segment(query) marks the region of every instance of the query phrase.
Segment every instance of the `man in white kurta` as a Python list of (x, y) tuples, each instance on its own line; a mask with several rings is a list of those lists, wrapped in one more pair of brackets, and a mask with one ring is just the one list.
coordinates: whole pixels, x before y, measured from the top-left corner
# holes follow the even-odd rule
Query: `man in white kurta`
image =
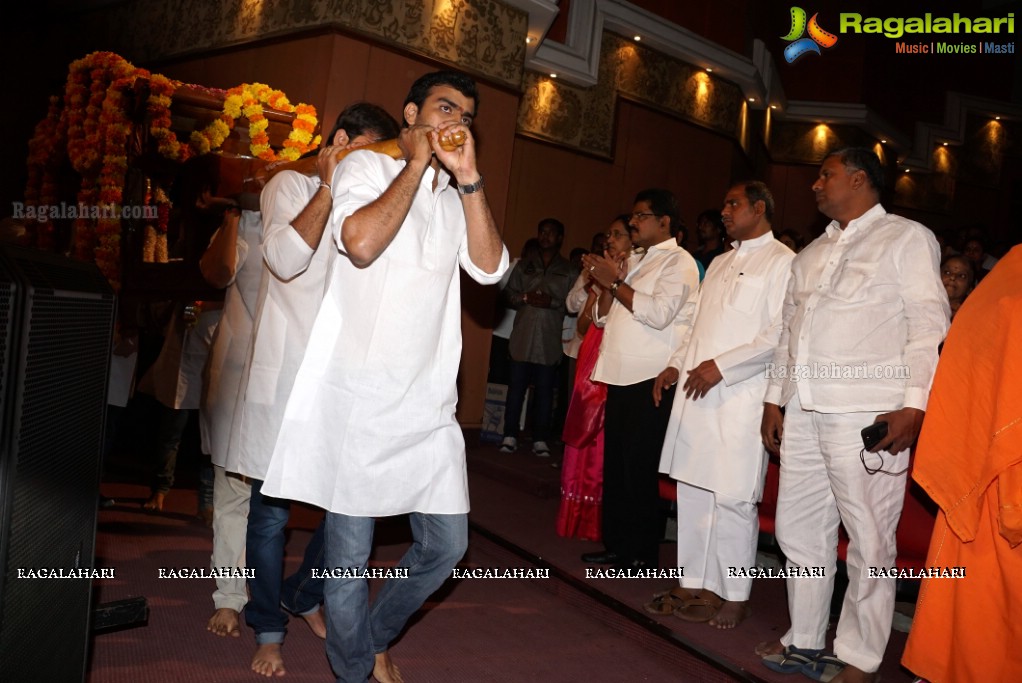
[(758, 530), (757, 503), (761, 496), (768, 458), (759, 434), (766, 383), (765, 366), (772, 359), (780, 331), (782, 304), (794, 253), (773, 237), (770, 223), (774, 208), (773, 197), (764, 183), (753, 181), (735, 184), (726, 195), (721, 216), (735, 248), (713, 259), (698, 292), (693, 328), (653, 387), (657, 402), (663, 388), (680, 381), (683, 389), (676, 391), (660, 462), (660, 470), (678, 481), (678, 566), (686, 568), (679, 584), (690, 593), (690, 602), (673, 613), (684, 619), (707, 622), (719, 628), (732, 628), (749, 614), (747, 603), (753, 582), (748, 570), (755, 564)]
[[(449, 574), (466, 549), (468, 499), (463, 436), (455, 419), (456, 379), (461, 352), (460, 267), (479, 283), (496, 284), (509, 262), (488, 206), (469, 128), (478, 102), (475, 83), (460, 73), (438, 72), (425, 75), (413, 85), (402, 111), (407, 125), (399, 139), (406, 161), (366, 152), (351, 153), (336, 169), (331, 231), (344, 255), (336, 261), (288, 407), (264, 487), (272, 495), (302, 500), (328, 509), (326, 565), (330, 572), (325, 590), (327, 613), (327, 651), (338, 681), (364, 682), (370, 673), (383, 683), (400, 679), (387, 650), (407, 620)], [(399, 564), (408, 577), (389, 579), (369, 610), (367, 581), (360, 575), (369, 561), (375, 517), (410, 513), (414, 542)], [(462, 146), (449, 151), (439, 141), (456, 132), (467, 137)]]
[[(222, 317), (214, 335), (207, 370), (207, 380), (200, 412), (200, 430), (204, 452), (209, 453), (214, 470), (213, 501), (213, 548), (211, 567), (245, 567), (245, 541), (250, 493), (250, 486), (244, 478), (225, 470), (234, 412), (239, 401), (243, 375), (251, 341), (262, 269), (260, 245), (262, 226), (260, 213), (235, 209), (230, 210), (200, 261), (200, 268), (206, 281), (218, 288), (227, 288)], [(213, 597), (215, 610), (206, 627), (214, 634), (239, 636), (239, 614), (248, 601), (245, 580), (242, 576), (218, 576)]]
[[(761, 643), (756, 649), (770, 669), (782, 669), (824, 647), (835, 571), (839, 524), (843, 524), (849, 538), (846, 560), (849, 580), (833, 645), (837, 660), (819, 654), (812, 673), (828, 675), (840, 667), (836, 683), (874, 681), (889, 639), (894, 605), (895, 579), (870, 577), (870, 567), (892, 567), (897, 553), (895, 535), (904, 499), (909, 450), (920, 429), (937, 360), (937, 349), (949, 326), (950, 306), (939, 275), (939, 249), (933, 234), (921, 224), (890, 214), (878, 203), (884, 175), (878, 157), (866, 148), (847, 148), (825, 158), (813, 187), (820, 212), (833, 219), (824, 233), (795, 257), (783, 310), (782, 327), (765, 400), (761, 432), (766, 448), (780, 453), (781, 464), (776, 519), (776, 538), (791, 568), (823, 568), (824, 578), (788, 577), (787, 582), (791, 628), (777, 641)], [(866, 453), (860, 431), (876, 422), (888, 423), (887, 435)]]
[(282, 171), (273, 176), (261, 193), (264, 262), (255, 330), (242, 390), (244, 398), (235, 414), (226, 469), (249, 478), (252, 484), (246, 537), (247, 565), (255, 573), (248, 583), (251, 598), (245, 612), (246, 621), (256, 634), (257, 649), (251, 668), (265, 675), (281, 675), (285, 672), (281, 652), (288, 619), (284, 610), (303, 616), (317, 635), (325, 637), (325, 625), (320, 610), (324, 582), (313, 572), (323, 566), (323, 524), (318, 526), (306, 548), (301, 567), (285, 580), (282, 565), (290, 501), (262, 493), (263, 483), (288, 399), (324, 292), (328, 268), (337, 248), (325, 230), (333, 203), (330, 179), (337, 164), (336, 152), (396, 136), (397, 124), (383, 109), (368, 103), (357, 103), (343, 110), (328, 141), (317, 157), (317, 177), (309, 177), (293, 171)]
[(622, 569), (649, 569), (658, 567), (660, 538), (663, 530), (657, 469), (671, 404), (655, 405), (651, 394), (655, 379), (684, 338), (691, 323), (691, 306), (686, 305), (698, 285), (698, 271), (692, 256), (675, 242), (680, 212), (674, 194), (664, 189), (650, 189), (637, 193), (629, 226), (635, 245), (645, 250), (620, 264), (602, 255), (586, 254), (582, 263), (602, 290), (593, 321), (606, 327), (591, 379), (608, 384), (604, 429), (604, 476), (602, 534), (606, 551), (582, 554), (584, 562), (613, 564)]

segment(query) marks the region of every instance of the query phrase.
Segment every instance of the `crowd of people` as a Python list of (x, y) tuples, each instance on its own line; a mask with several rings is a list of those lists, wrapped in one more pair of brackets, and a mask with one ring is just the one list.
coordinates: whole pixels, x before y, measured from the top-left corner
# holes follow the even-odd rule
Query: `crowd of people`
[[(890, 632), (896, 580), (873, 578), (870, 569), (891, 567), (911, 451), (923, 425), (941, 344), (955, 315), (991, 266), (981, 240), (970, 239), (960, 254), (945, 251), (927, 227), (885, 211), (879, 201), (883, 180), (879, 159), (870, 150), (846, 147), (827, 156), (812, 187), (820, 211), (832, 221), (808, 246), (793, 231), (774, 233), (774, 196), (762, 181), (739, 181), (727, 189), (720, 210), (702, 211), (696, 223), (697, 248), (688, 252), (678, 201), (668, 189), (647, 188), (584, 249), (561, 255), (566, 228), (555, 217), (542, 219), (519, 259), (511, 264), (487, 202), (471, 132), (479, 97), (473, 80), (453, 71), (426, 74), (411, 86), (399, 123), (376, 105), (360, 102), (343, 110), (317, 159), (314, 177), (283, 169), (266, 184), (257, 212), (203, 194), (199, 204), (222, 219), (199, 264), (208, 283), (227, 290), (224, 305), (172, 312), (164, 347), (146, 382), (161, 404), (156, 471), (146, 508), (158, 512), (173, 481), (174, 456), (190, 410), (199, 409), (202, 445), (213, 465), (200, 505), (213, 526), (213, 567), (253, 568), (252, 578), (218, 578), (208, 630), (220, 636), (239, 636), (242, 613), (257, 642), (251, 670), (269, 677), (286, 672), (282, 648), (289, 616), (299, 616), (321, 637), (338, 681), (401, 681), (387, 648), (409, 619), (448, 576), (467, 548), (468, 495), (463, 434), (454, 417), (461, 346), (460, 271), (482, 284), (499, 284), (508, 315), (495, 332), (494, 357), (509, 361), (490, 378), (508, 386), (500, 452), (513, 455), (520, 447), (525, 395), (531, 386), (531, 452), (543, 458), (563, 439), (562, 498), (555, 526), (559, 535), (603, 542), (604, 550), (583, 554), (582, 561), (634, 572), (658, 567), (663, 525), (662, 476), (676, 483), (679, 580), (643, 605), (648, 612), (733, 629), (749, 617), (754, 573), (734, 571), (756, 566), (759, 512), (769, 454), (781, 459), (775, 535), (786, 560), (790, 630), (755, 649), (768, 669), (842, 683), (876, 680)], [(365, 578), (376, 517), (409, 514), (413, 543), (371, 605)], [(292, 500), (326, 510), (295, 575), (282, 576), (284, 537)], [(840, 524), (848, 531), (848, 587), (831, 648), (826, 638)], [(396, 137), (400, 159), (357, 148)], [(863, 443), (863, 429), (885, 425), (875, 442)], [(134, 354), (132, 344), (117, 339), (117, 357)], [(464, 135), (461, 147), (444, 144), (454, 132)], [(929, 666), (910, 650), (909, 665)], [(841, 372), (864, 365), (867, 377)], [(324, 579), (323, 569), (351, 569)]]
[[(976, 237), (965, 239), (963, 253), (945, 250), (927, 227), (885, 211), (879, 201), (884, 178), (879, 160), (869, 149), (845, 148), (827, 156), (812, 187), (820, 211), (831, 220), (824, 233), (804, 248), (798, 233), (772, 229), (774, 203), (769, 187), (758, 181), (738, 182), (727, 191), (721, 211), (704, 211), (698, 218), (699, 248), (688, 254), (676, 200), (667, 190), (649, 189), (636, 195), (631, 212), (612, 220), (604, 249), (589, 252), (562, 308), (577, 316), (578, 359), (563, 432), (562, 497), (555, 528), (561, 536), (602, 541), (606, 550), (583, 554), (582, 560), (629, 572), (658, 566), (660, 474), (675, 479), (677, 490), (677, 566), (685, 569), (677, 585), (654, 595), (645, 610), (729, 630), (749, 617), (754, 572), (735, 570), (756, 567), (760, 500), (770, 453), (781, 460), (775, 535), (785, 558), (791, 628), (777, 640), (762, 643), (755, 649), (768, 669), (841, 683), (875, 680), (891, 633), (896, 578), (876, 578), (876, 569), (895, 566), (896, 537), (912, 450), (922, 426), (941, 346), (952, 319), (991, 264)], [(826, 638), (836, 571), (839, 525), (846, 529), (848, 584), (831, 647)], [(529, 271), (535, 306), (560, 313), (564, 276), (544, 281), (540, 260)], [(1008, 669), (946, 660), (943, 667), (972, 680), (964, 674)], [(922, 671), (933, 671), (917, 646), (905, 660)], [(517, 423), (505, 430), (504, 452), (514, 451)], [(520, 307), (529, 305), (520, 289), (507, 301)], [(883, 430), (872, 442), (863, 441), (873, 426)]]
[[(199, 410), (202, 448), (212, 462), (211, 486), (199, 505), (213, 527), (213, 567), (249, 570), (218, 573), (208, 631), (221, 636), (240, 636), (241, 615), (256, 636), (251, 670), (272, 677), (286, 674), (282, 647), (290, 615), (301, 617), (321, 639), (338, 681), (401, 681), (387, 648), (414, 613), (449, 575), (466, 550), (468, 499), (464, 440), (455, 416), (457, 370), (461, 355), (460, 269), (482, 284), (496, 284), (508, 269), (508, 255), (491, 214), (471, 132), (479, 97), (474, 80), (454, 71), (438, 71), (415, 80), (403, 105), (401, 125), (377, 105), (359, 101), (345, 108), (316, 157), (314, 175), (278, 169), (261, 192), (258, 212), (209, 195), (209, 184), (193, 203), (219, 224), (199, 262), (203, 277), (214, 287), (227, 289), (222, 306), (190, 305), (170, 314), (164, 346), (145, 383), (161, 405), (152, 494), (143, 507), (158, 513), (173, 482), (174, 460), (190, 411)], [(370, 606), (366, 579), (375, 518), (409, 514), (413, 542)], [(301, 567), (292, 576), (282, 576), (286, 526), (292, 500), (323, 508), (327, 514), (307, 545)], [(399, 156), (358, 148), (396, 138)], [(118, 338), (115, 357), (133, 358), (135, 346)], [(118, 387), (130, 380), (131, 367), (111, 377)], [(550, 232), (540, 250), (547, 255), (556, 235)], [(405, 331), (413, 318), (418, 332), (410, 339)], [(345, 568), (341, 576), (324, 568)]]

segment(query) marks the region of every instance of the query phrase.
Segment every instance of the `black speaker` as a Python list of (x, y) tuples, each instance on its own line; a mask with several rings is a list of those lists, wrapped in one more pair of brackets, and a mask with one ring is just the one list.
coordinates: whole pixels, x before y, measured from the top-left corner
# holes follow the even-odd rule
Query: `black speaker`
[[(97, 267), (45, 252), (4, 245), (0, 249), (0, 431), (0, 639), (0, 679), (7, 681), (84, 681), (87, 656), (98, 493), (111, 342), (115, 311), (115, 295)], [(82, 578), (51, 578), (71, 575)]]

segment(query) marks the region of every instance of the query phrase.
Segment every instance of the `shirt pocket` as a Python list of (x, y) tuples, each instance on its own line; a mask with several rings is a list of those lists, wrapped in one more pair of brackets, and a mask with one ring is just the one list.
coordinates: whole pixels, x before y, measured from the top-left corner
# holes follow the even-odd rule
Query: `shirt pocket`
[(730, 305), (735, 310), (742, 313), (750, 313), (757, 309), (757, 305), (761, 301), (765, 285), (764, 277), (760, 276), (742, 274), (737, 277), (732, 291)]
[(865, 299), (868, 291), (876, 276), (878, 268), (878, 263), (854, 263), (846, 261), (842, 268), (832, 277), (831, 293), (834, 298), (847, 302), (858, 302)]

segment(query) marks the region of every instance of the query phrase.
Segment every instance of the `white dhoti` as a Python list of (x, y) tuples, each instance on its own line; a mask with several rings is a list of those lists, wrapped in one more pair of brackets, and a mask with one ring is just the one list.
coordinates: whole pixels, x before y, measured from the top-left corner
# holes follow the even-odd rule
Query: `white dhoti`
[[(240, 475), (229, 473), (221, 466), (214, 464), (213, 523), (213, 552), (211, 558), (211, 567), (215, 570), (224, 567), (245, 568), (246, 540), (251, 485)], [(240, 613), (248, 601), (245, 577), (217, 577), (216, 582), (217, 587), (213, 594), (215, 609), (230, 608)]]
[[(753, 580), (747, 570), (755, 564), (758, 536), (758, 509), (756, 503), (745, 501), (678, 481), (677, 493), (678, 537), (677, 541), (678, 567), (684, 567), (684, 576), (679, 580), (682, 587), (691, 590), (706, 589), (729, 601), (746, 601), (749, 597)], [(728, 576), (737, 573), (745, 576)], [(744, 572), (732, 571), (744, 568)]]
[[(824, 648), (836, 567), (839, 523), (843, 523), (850, 540), (846, 560), (849, 580), (834, 641), (834, 653), (842, 660), (868, 673), (879, 669), (891, 630), (895, 593), (895, 578), (870, 578), (869, 569), (893, 567), (897, 552), (895, 535), (904, 500), (906, 481), (904, 475), (868, 474), (859, 456), (862, 449), (861, 429), (873, 423), (879, 412), (823, 413), (802, 410), (797, 393), (786, 407), (781, 453), (781, 464), (776, 519), (776, 538), (791, 567), (824, 567), (825, 578), (787, 578), (791, 628), (781, 639), (782, 644), (811, 649)], [(895, 457), (883, 451), (883, 469), (895, 473), (906, 469), (910, 454), (907, 450)], [(879, 454), (864, 454), (871, 469), (882, 464)]]

